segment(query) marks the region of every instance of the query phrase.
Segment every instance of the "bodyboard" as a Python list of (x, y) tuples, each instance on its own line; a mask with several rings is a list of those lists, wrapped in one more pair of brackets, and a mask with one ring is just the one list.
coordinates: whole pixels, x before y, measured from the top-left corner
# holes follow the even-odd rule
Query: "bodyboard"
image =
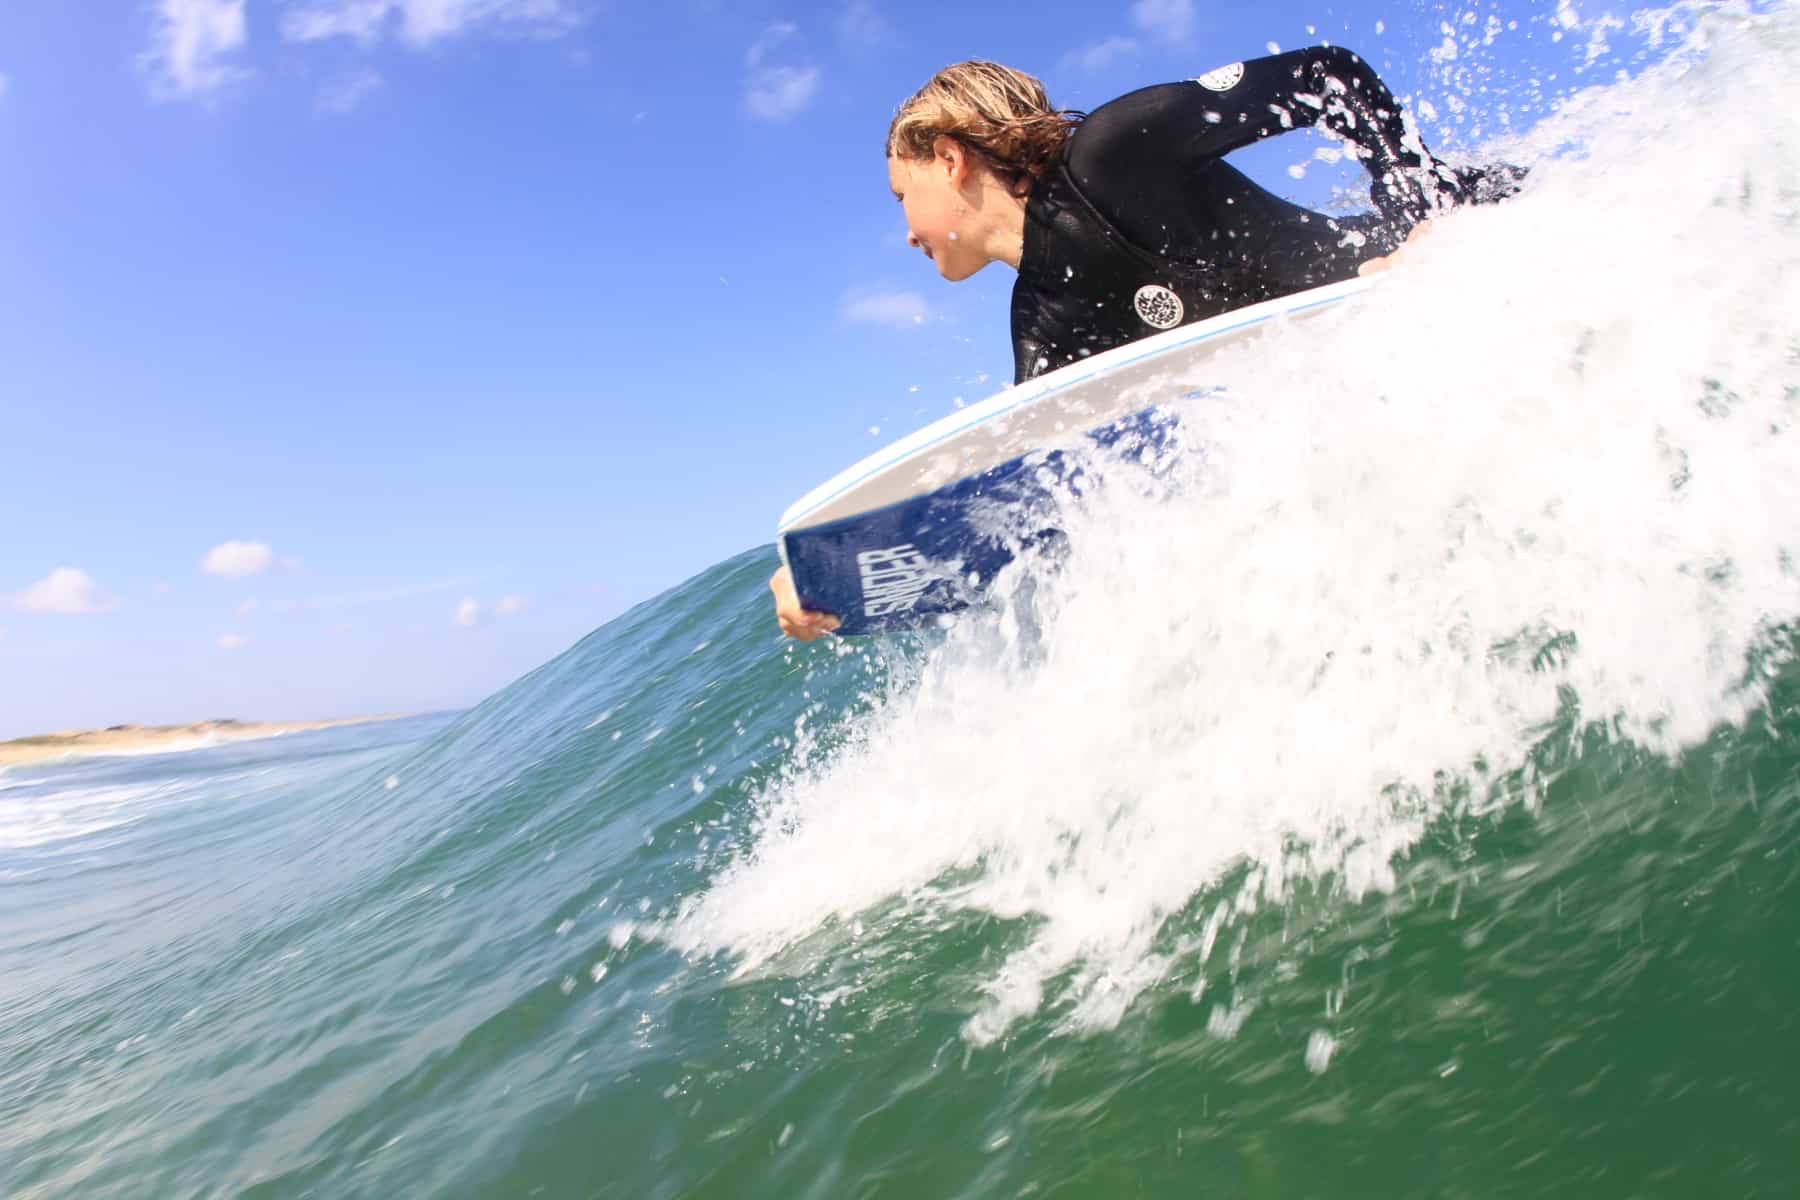
[[(1275, 320), (1319, 312), (1370, 288), (1371, 281), (1358, 278), (1278, 298), (1155, 335), (1060, 368), (946, 417), (860, 461), (791, 504), (779, 524), (777, 545), (804, 608), (836, 614), (844, 635), (910, 627), (976, 602), (987, 582), (1022, 550), (1060, 537), (1045, 499), (1068, 484), (1089, 446), (1122, 446), (1132, 455), (1166, 449), (1177, 441), (1183, 405), (1202, 402), (1211, 389), (1190, 387), (1208, 359)], [(1169, 397), (1168, 378), (1174, 373), (1190, 383), (1180, 398)]]

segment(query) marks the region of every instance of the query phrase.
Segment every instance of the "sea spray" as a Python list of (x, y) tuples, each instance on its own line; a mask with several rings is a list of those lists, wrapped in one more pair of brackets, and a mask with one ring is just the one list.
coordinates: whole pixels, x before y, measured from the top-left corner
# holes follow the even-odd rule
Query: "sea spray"
[[(982, 1043), (1042, 1009), (1073, 1031), (1112, 1026), (1148, 986), (1201, 980), (1217, 929), (1200, 936), (1214, 893), (1237, 915), (1322, 886), (1351, 898), (1395, 886), (1395, 864), (1453, 807), (1538, 799), (1532, 755), (1589, 727), (1670, 756), (1758, 709), (1800, 599), (1792, 558), (1800, 549), (1800, 355), (1791, 315), (1800, 309), (1800, 117), (1769, 103), (1800, 66), (1792, 14), (1688, 10), (1686, 42), (1637, 77), (1590, 90), (1536, 133), (1508, 144), (1535, 168), (1527, 193), (1506, 205), (1444, 217), (1373, 296), (1349, 309), (1274, 329), (1208, 363), (1205, 379), (1168, 378), (1165, 399), (1222, 384), (1226, 393), (1185, 407), (1188, 436), (1203, 447), (1171, 496), (1105, 488), (1064, 512), (1070, 551), (1033, 582), (1030, 622), (978, 617), (955, 626), (878, 708), (855, 719), (841, 746), (767, 792), (759, 832), (666, 931), (679, 946), (732, 953), (744, 970), (850, 921), (1000, 918), (1010, 929), (964, 1032)], [(1637, 29), (1665, 37), (1670, 25), (1640, 18)]]

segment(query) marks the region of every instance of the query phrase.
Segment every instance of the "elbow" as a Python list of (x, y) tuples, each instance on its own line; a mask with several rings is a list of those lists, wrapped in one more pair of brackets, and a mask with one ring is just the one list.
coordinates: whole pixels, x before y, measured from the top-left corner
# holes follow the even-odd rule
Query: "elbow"
[(1350, 49), (1339, 46), (1321, 46), (1309, 52), (1309, 68), (1316, 75), (1335, 80), (1352, 91), (1363, 93), (1385, 90), (1380, 78), (1366, 61)]
[(1370, 70), (1364, 59), (1353, 51), (1343, 46), (1329, 45), (1319, 47), (1312, 51), (1315, 63), (1333, 72), (1342, 72), (1349, 75), (1359, 74)]

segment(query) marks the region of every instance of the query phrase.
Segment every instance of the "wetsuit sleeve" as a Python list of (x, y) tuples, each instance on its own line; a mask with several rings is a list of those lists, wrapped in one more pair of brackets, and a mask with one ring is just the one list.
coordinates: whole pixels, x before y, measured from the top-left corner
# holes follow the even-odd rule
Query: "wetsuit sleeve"
[[(1342, 47), (1313, 47), (1235, 64), (1182, 84), (1162, 85), (1125, 98), (1119, 116), (1138, 110), (1155, 117), (1159, 140), (1169, 149), (1197, 163), (1218, 158), (1267, 137), (1298, 128), (1319, 126), (1349, 141), (1373, 178), (1372, 199), (1385, 218), (1413, 223), (1466, 198), (1465, 185), (1424, 147), (1402, 118), (1400, 104), (1366, 62)], [(1103, 150), (1108, 138), (1077, 139), (1073, 152)]]
[(1374, 179), (1373, 200), (1386, 217), (1422, 220), (1438, 207), (1458, 202), (1454, 179), (1405, 125), (1400, 105), (1372, 68), (1361, 57), (1342, 47), (1313, 47), (1245, 63), (1245, 83), (1256, 93), (1233, 99), (1239, 114), (1259, 107), (1238, 128), (1253, 127), (1254, 133), (1237, 145), (1298, 127), (1320, 126), (1352, 144)]
[(1053, 353), (1052, 348), (1032, 332), (1034, 314), (1029, 296), (1015, 294), (1012, 315), (1013, 340), (1015, 363), (1014, 384), (1021, 384), (1042, 374), (1054, 366), (1065, 365), (1070, 356)]

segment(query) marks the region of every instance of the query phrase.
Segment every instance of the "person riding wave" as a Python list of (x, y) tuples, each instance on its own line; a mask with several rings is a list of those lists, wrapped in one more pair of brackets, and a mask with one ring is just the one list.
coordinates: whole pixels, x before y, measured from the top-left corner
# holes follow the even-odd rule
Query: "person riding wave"
[[(890, 186), (906, 215), (909, 244), (922, 250), (948, 281), (964, 280), (994, 261), (1018, 271), (1010, 302), (1016, 383), (1137, 339), (1245, 306), (1377, 270), (1433, 215), (1461, 204), (1493, 202), (1516, 192), (1522, 172), (1510, 165), (1454, 169), (1433, 155), (1404, 121), (1398, 101), (1364, 60), (1341, 47), (1314, 47), (1233, 64), (1192, 79), (1139, 89), (1085, 114), (1053, 107), (1039, 79), (997, 63), (973, 60), (945, 67), (899, 107), (885, 143)], [(1224, 161), (1224, 156), (1278, 133), (1318, 125), (1343, 139), (1369, 172), (1374, 213), (1337, 218), (1284, 201)], [(782, 632), (806, 641), (836, 627), (834, 616), (802, 609), (785, 566), (770, 579)]]

